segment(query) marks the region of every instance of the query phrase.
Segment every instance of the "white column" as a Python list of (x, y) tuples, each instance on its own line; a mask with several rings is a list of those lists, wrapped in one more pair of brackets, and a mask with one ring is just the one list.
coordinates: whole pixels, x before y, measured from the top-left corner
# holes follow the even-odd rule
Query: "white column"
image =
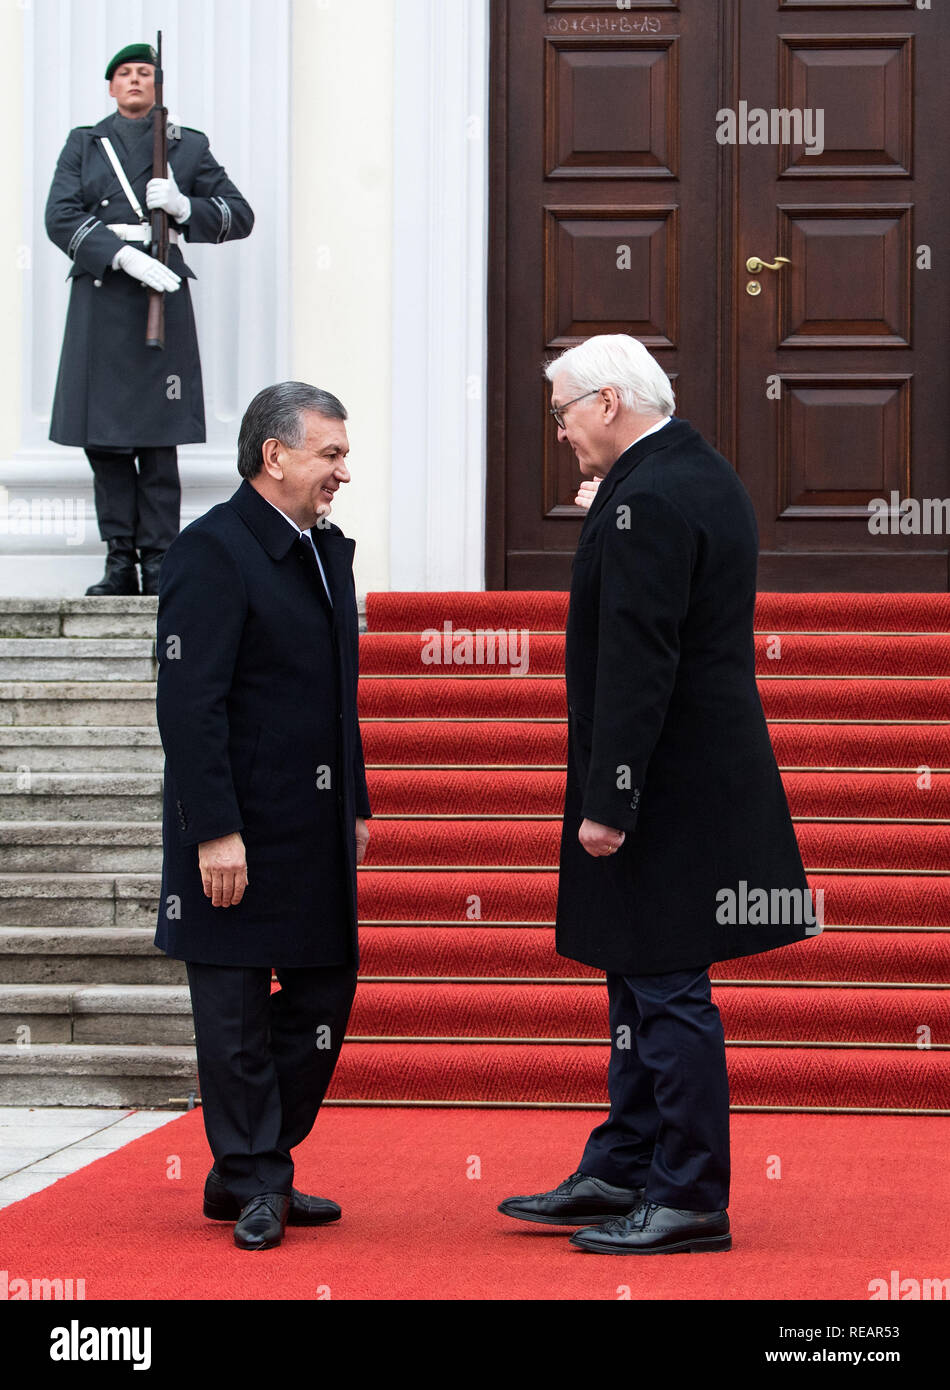
[(390, 587), (389, 555), (391, 474), (393, 139), (394, 21), (403, 0), (293, 0), (292, 211), (292, 376), (333, 392), (347, 409), (351, 481), (338, 492), (331, 519), (356, 541), (354, 571), (358, 594)]
[(489, 0), (397, 0), (395, 24), (392, 479), (390, 576), (392, 589), (478, 590), (484, 587), (486, 302), (487, 261)]
[(257, 220), (250, 239), (222, 246), (185, 246), (186, 256), (199, 279), (192, 283), (204, 382), (208, 442), (179, 450), (183, 489), (182, 526), (231, 493), (239, 483), (235, 465), (236, 438), (243, 409), (258, 389), (289, 374), (288, 198), (290, 79), (289, 0), (74, 0), (33, 0), (23, 8), (22, 244), (30, 251), (30, 270), (23, 275), (20, 447), (0, 461), (0, 594), (75, 595), (101, 573), (102, 547), (95, 522), (91, 472), (82, 452), (49, 443), (48, 429), (68, 297), (68, 259), (46, 238), (43, 212), (56, 159), (72, 126), (95, 123), (114, 108), (102, 76), (109, 58), (128, 42), (153, 41), (159, 26), (163, 32), (166, 106), (181, 123), (206, 131), (214, 154), (252, 205)]

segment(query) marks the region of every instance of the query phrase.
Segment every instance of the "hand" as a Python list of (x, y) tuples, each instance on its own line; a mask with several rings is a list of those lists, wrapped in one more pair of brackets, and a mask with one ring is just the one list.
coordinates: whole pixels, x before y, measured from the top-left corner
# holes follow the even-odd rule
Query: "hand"
[(580, 484), (578, 492), (574, 500), (576, 505), (583, 508), (586, 512), (593, 501), (600, 483), (600, 479), (594, 479), (592, 480), (586, 480)]
[(152, 178), (146, 185), (146, 205), (150, 210), (161, 209), (167, 212), (175, 221), (185, 222), (191, 213), (191, 200), (181, 193), (177, 185), (171, 165), (168, 165), (168, 179)]
[(602, 857), (609, 856), (616, 852), (625, 841), (625, 832), (606, 826), (585, 818), (582, 823), (578, 833), (578, 838), (583, 848), (594, 857)]
[(370, 833), (365, 819), (357, 817), (355, 821), (356, 849), (356, 861), (357, 865), (362, 863), (369, 843)]
[(240, 904), (248, 883), (245, 848), (242, 836), (238, 831), (203, 843), (198, 845), (198, 861), (205, 895), (211, 898), (213, 907), (226, 907)]
[(121, 269), (150, 288), (162, 292), (174, 292), (180, 287), (181, 277), (153, 257), (129, 245), (125, 245), (116, 254), (112, 263), (113, 269)]

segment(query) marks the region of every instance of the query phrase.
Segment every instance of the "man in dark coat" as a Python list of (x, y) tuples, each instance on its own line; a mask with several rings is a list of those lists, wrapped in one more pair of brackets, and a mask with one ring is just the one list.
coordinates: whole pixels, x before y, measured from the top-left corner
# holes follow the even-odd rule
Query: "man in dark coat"
[[(180, 527), (180, 489), (176, 445), (206, 440), (202, 382), (195, 323), (187, 281), (195, 276), (183, 259), (179, 240), (216, 243), (247, 237), (255, 221), (250, 207), (211, 154), (207, 137), (199, 131), (168, 123), (169, 178), (152, 178), (155, 52), (147, 45), (131, 45), (113, 57), (105, 73), (118, 110), (94, 126), (73, 129), (59, 158), (45, 209), (47, 234), (73, 261), (69, 305), (49, 437), (59, 444), (83, 447), (92, 467), (99, 532), (109, 548), (104, 579), (86, 591), (90, 594), (138, 594), (137, 562), (142, 566), (142, 593), (157, 594), (161, 559)], [(148, 288), (165, 294), (165, 350), (145, 347)], [(167, 268), (149, 254), (149, 211), (162, 207), (169, 215), (169, 252)], [(127, 192), (112, 160), (114, 156), (128, 184)]]
[[(205, 1215), (235, 1221), (235, 1242), (245, 1250), (279, 1244), (285, 1224), (318, 1224), (340, 1217), (337, 1204), (293, 1190), (292, 1149), (310, 1133), (339, 1054), (355, 989), (358, 965), (356, 871), (368, 841), (369, 806), (357, 713), (358, 623), (352, 564), (355, 543), (327, 520), (334, 493), (348, 480), (346, 412), (335, 396), (303, 383), (288, 382), (261, 391), (246, 411), (240, 431), (238, 469), (244, 480), (232, 497), (186, 527), (170, 547), (162, 567), (158, 619), (157, 719), (166, 756), (163, 829), (164, 857), (156, 946), (186, 963), (194, 1013), (204, 1123), (215, 1162), (205, 1188)], [(282, 987), (271, 995), (272, 966)]]
[(773, 949), (816, 933), (816, 916), (756, 685), (753, 630), (758, 541), (752, 504), (734, 469), (685, 421), (674, 418), (669, 379), (638, 341), (624, 335), (603, 335), (569, 350), (547, 368), (560, 438), (571, 442), (584, 476), (601, 480), (582, 529), (573, 565), (566, 643), (568, 762), (555, 939), (559, 954), (606, 971), (610, 1012), (609, 1117), (591, 1133), (577, 1171), (551, 1192), (507, 1199), (499, 1209), (520, 1219), (567, 1225), (605, 1222), (575, 1233), (571, 1242), (586, 1250), (631, 1254), (729, 1249), (729, 1093), (722, 1023), (710, 993), (710, 963)]

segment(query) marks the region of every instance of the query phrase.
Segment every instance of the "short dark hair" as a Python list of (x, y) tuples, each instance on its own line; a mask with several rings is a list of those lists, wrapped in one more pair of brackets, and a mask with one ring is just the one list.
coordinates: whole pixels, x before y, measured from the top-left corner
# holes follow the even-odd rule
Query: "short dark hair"
[(253, 399), (245, 411), (240, 428), (238, 444), (238, 472), (245, 480), (253, 479), (263, 468), (262, 445), (268, 438), (276, 438), (290, 448), (301, 448), (307, 433), (301, 415), (303, 411), (312, 411), (334, 419), (347, 420), (347, 412), (339, 400), (329, 392), (300, 381), (285, 381), (263, 389)]

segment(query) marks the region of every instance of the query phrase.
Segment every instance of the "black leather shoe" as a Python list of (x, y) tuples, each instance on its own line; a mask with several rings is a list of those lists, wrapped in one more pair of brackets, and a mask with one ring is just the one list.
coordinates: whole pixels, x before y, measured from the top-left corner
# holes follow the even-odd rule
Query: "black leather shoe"
[(505, 1199), (498, 1207), (499, 1212), (517, 1219), (555, 1225), (583, 1225), (588, 1222), (605, 1220), (610, 1217), (624, 1215), (639, 1205), (643, 1196), (644, 1188), (626, 1189), (613, 1186), (598, 1178), (578, 1171), (549, 1192), (527, 1196), (518, 1196)]
[(243, 1209), (234, 1228), (234, 1242), (240, 1248), (246, 1250), (262, 1250), (276, 1247), (282, 1241), (290, 1205), (290, 1195), (281, 1193), (264, 1193), (253, 1197)]
[(103, 579), (85, 590), (87, 596), (111, 596), (138, 595), (140, 591), (136, 564), (138, 557), (131, 539), (120, 538), (107, 541), (108, 551)]
[(140, 563), (142, 578), (142, 595), (159, 595), (159, 575), (165, 551), (144, 549), (140, 553)]
[[(340, 1219), (342, 1214), (340, 1206), (331, 1200), (304, 1194), (292, 1188), (291, 1202), (286, 1224), (293, 1226), (313, 1226), (331, 1223)], [(216, 1171), (212, 1169), (207, 1176), (204, 1193), (203, 1213), (206, 1218), (224, 1221), (237, 1221), (240, 1216), (240, 1204), (227, 1189)]]
[(577, 1231), (570, 1239), (570, 1243), (584, 1250), (609, 1254), (652, 1254), (685, 1252), (726, 1251), (732, 1249), (729, 1219), (726, 1211), (698, 1212), (672, 1208), (644, 1201), (637, 1209), (626, 1216)]

